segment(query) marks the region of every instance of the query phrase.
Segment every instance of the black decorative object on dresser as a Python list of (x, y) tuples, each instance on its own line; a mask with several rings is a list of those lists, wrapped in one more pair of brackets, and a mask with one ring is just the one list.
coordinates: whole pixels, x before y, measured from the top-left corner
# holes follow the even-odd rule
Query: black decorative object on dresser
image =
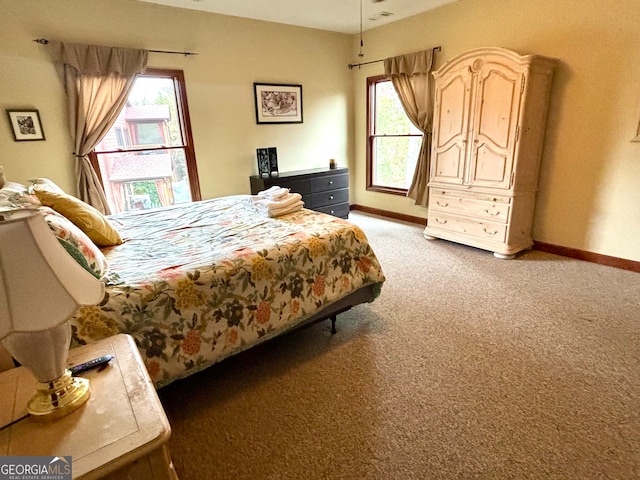
[(287, 172), (280, 172), (276, 175), (265, 177), (258, 175), (250, 176), (251, 191), (254, 195), (273, 186), (289, 188), (291, 192), (301, 194), (306, 208), (330, 214), (347, 220), (350, 208), (349, 201), (349, 181), (348, 168), (338, 168), (334, 169), (324, 168)]

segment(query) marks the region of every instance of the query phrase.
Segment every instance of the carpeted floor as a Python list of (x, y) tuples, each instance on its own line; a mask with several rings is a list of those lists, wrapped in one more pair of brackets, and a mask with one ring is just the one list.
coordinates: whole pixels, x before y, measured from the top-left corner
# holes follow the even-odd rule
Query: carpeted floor
[(447, 479), (640, 479), (640, 274), (535, 251), (525, 252), (512, 261), (496, 260), (490, 253), (444, 241), (426, 241), (419, 226), (352, 211), (349, 219), (363, 228), (382, 263), (387, 280), (376, 302), (356, 307), (338, 317), (338, 334), (330, 335), (328, 321), (273, 340), (158, 391), (174, 431), (169, 445), (180, 480), (215, 479), (373, 479), (378, 480)]

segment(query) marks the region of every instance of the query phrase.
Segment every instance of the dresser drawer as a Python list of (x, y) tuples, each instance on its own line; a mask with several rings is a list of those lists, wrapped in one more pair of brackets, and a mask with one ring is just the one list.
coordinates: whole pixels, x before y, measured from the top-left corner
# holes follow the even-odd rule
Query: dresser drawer
[(285, 188), (289, 188), (291, 193), (298, 193), (304, 195), (311, 193), (310, 181), (306, 179), (294, 180), (290, 179), (286, 179), (274, 184)]
[[(435, 192), (430, 192), (429, 199), (429, 208), (434, 211), (461, 215), (503, 223), (507, 223), (509, 216), (510, 203), (503, 201), (492, 201), (470, 197), (447, 194), (443, 195)], [(504, 197), (497, 197), (501, 200)]]
[(428, 226), (434, 228), (474, 236), (479, 238), (492, 240), (498, 242), (504, 242), (506, 238), (507, 225), (499, 223), (461, 216), (452, 215), (436, 211), (432, 211), (428, 219)]
[(311, 205), (314, 209), (320, 207), (346, 202), (348, 202), (349, 198), (349, 192), (348, 188), (342, 188), (344, 189), (326, 191), (319, 193), (315, 193), (311, 194)]
[(315, 193), (338, 189), (347, 188), (349, 181), (348, 173), (338, 173), (338, 174), (318, 176), (310, 179), (310, 184), (311, 192)]
[(325, 213), (336, 216), (342, 218), (348, 218), (349, 213), (350, 209), (350, 206), (348, 202), (341, 203), (322, 207), (314, 209), (317, 211)]

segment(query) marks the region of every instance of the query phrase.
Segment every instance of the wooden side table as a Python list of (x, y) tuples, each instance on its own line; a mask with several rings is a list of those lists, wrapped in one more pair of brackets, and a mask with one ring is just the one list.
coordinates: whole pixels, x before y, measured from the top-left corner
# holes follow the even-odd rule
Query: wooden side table
[[(0, 431), (0, 456), (72, 456), (73, 479), (85, 479), (178, 480), (171, 461), (167, 444), (171, 431), (166, 415), (132, 338), (128, 335), (120, 334), (95, 343), (70, 350), (68, 361), (69, 366), (87, 361), (93, 358), (110, 353), (115, 356), (104, 370), (95, 369), (82, 373), (91, 383), (91, 397), (80, 409), (60, 419), (44, 423), (26, 418)], [(34, 392), (36, 380), (26, 368), (20, 367), (0, 373), (0, 427), (24, 415), (27, 402)]]

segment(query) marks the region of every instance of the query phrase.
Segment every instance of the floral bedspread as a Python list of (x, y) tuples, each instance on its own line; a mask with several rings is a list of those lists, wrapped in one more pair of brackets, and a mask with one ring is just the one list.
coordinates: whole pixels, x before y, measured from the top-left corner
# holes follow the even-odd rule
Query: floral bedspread
[(123, 238), (124, 244), (103, 249), (111, 272), (107, 282), (105, 297), (101, 305), (82, 307), (72, 319), (74, 345), (88, 343), (118, 333), (128, 333), (134, 337), (154, 383), (158, 388), (178, 378), (188, 375), (293, 327), (323, 308), (363, 286), (373, 285), (378, 293), (384, 279), (380, 264), (360, 228), (345, 220), (304, 209), (295, 213), (276, 218), (266, 218), (247, 207), (247, 196), (232, 196), (161, 209), (118, 214), (108, 217)]

